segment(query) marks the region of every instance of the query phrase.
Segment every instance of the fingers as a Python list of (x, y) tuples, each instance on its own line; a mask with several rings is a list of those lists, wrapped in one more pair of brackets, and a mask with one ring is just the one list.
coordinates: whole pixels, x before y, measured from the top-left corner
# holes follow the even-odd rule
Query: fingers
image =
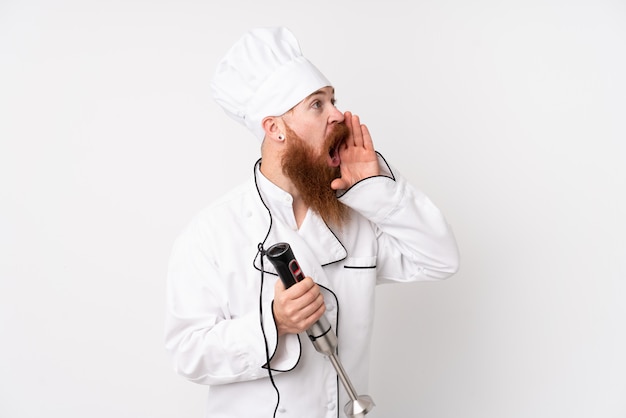
[(361, 129), (360, 118), (356, 115), (352, 114), (350, 119), (352, 134), (352, 145), (357, 147), (361, 147), (363, 143), (363, 138)]
[(344, 120), (350, 131), (350, 135), (347, 140), (347, 145), (352, 145), (358, 147), (363, 147), (367, 148), (368, 146), (373, 147), (372, 142), (371, 136), (366, 126), (360, 123), (360, 118), (356, 115), (355, 115), (348, 111), (346, 111), (344, 115)]
[(366, 125), (361, 125), (363, 141), (363, 147), (368, 150), (373, 150), (374, 148), (372, 138), (370, 133)]
[(320, 291), (319, 287), (310, 277), (306, 277), (305, 279), (286, 289), (280, 280), (277, 280), (275, 287), (274, 312), (275, 319), (278, 327), (279, 335), (286, 333), (298, 333), (307, 329), (316, 321), (321, 317), (325, 310), (325, 306), (323, 296)]

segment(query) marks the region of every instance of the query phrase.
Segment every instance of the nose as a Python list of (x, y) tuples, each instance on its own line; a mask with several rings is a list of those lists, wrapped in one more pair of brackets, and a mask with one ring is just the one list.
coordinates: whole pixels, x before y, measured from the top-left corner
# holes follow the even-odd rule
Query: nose
[(343, 112), (340, 111), (340, 110), (333, 106), (332, 109), (331, 113), (329, 117), (329, 122), (330, 124), (335, 123), (341, 123), (343, 122), (345, 118)]

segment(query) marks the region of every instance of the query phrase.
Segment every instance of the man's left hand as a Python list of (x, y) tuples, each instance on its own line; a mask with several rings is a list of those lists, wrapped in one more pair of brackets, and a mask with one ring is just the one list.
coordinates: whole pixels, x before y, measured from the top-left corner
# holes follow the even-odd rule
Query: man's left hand
[(349, 130), (349, 136), (339, 150), (341, 161), (340, 165), (341, 177), (332, 181), (331, 188), (335, 190), (346, 190), (359, 181), (368, 177), (376, 176), (380, 174), (377, 155), (375, 152), (371, 136), (366, 126), (360, 123), (359, 117), (348, 111), (344, 113), (345, 123)]

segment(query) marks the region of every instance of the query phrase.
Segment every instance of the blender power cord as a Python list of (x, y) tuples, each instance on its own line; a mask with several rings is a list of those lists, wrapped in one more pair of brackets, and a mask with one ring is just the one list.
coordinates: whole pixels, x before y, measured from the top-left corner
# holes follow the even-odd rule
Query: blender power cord
[(266, 366), (268, 373), (268, 375), (272, 385), (276, 391), (277, 399), (273, 414), (273, 418), (275, 418), (280, 402), (280, 393), (278, 388), (274, 380), (271, 368), (270, 362), (269, 347), (265, 330), (263, 319), (263, 306), (262, 293), (264, 282), (264, 263), (263, 259), (266, 253), (261, 242), (258, 245), (258, 250), (260, 254), (261, 274), (259, 297), (259, 311), (260, 325), (263, 336), (265, 348), (266, 360)]

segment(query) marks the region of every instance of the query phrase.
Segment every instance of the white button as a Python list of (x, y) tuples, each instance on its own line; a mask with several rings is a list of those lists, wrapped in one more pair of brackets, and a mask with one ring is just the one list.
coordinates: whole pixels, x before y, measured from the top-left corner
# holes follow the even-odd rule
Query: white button
[(280, 407), (277, 411), (280, 413), (285, 413), (286, 411), (286, 409), (281, 407), (281, 409)]
[(328, 409), (330, 410), (334, 410), (335, 408), (335, 404), (334, 402), (330, 402), (328, 405)]
[(327, 311), (333, 311), (335, 308), (336, 307), (332, 304), (327, 304), (326, 307)]

